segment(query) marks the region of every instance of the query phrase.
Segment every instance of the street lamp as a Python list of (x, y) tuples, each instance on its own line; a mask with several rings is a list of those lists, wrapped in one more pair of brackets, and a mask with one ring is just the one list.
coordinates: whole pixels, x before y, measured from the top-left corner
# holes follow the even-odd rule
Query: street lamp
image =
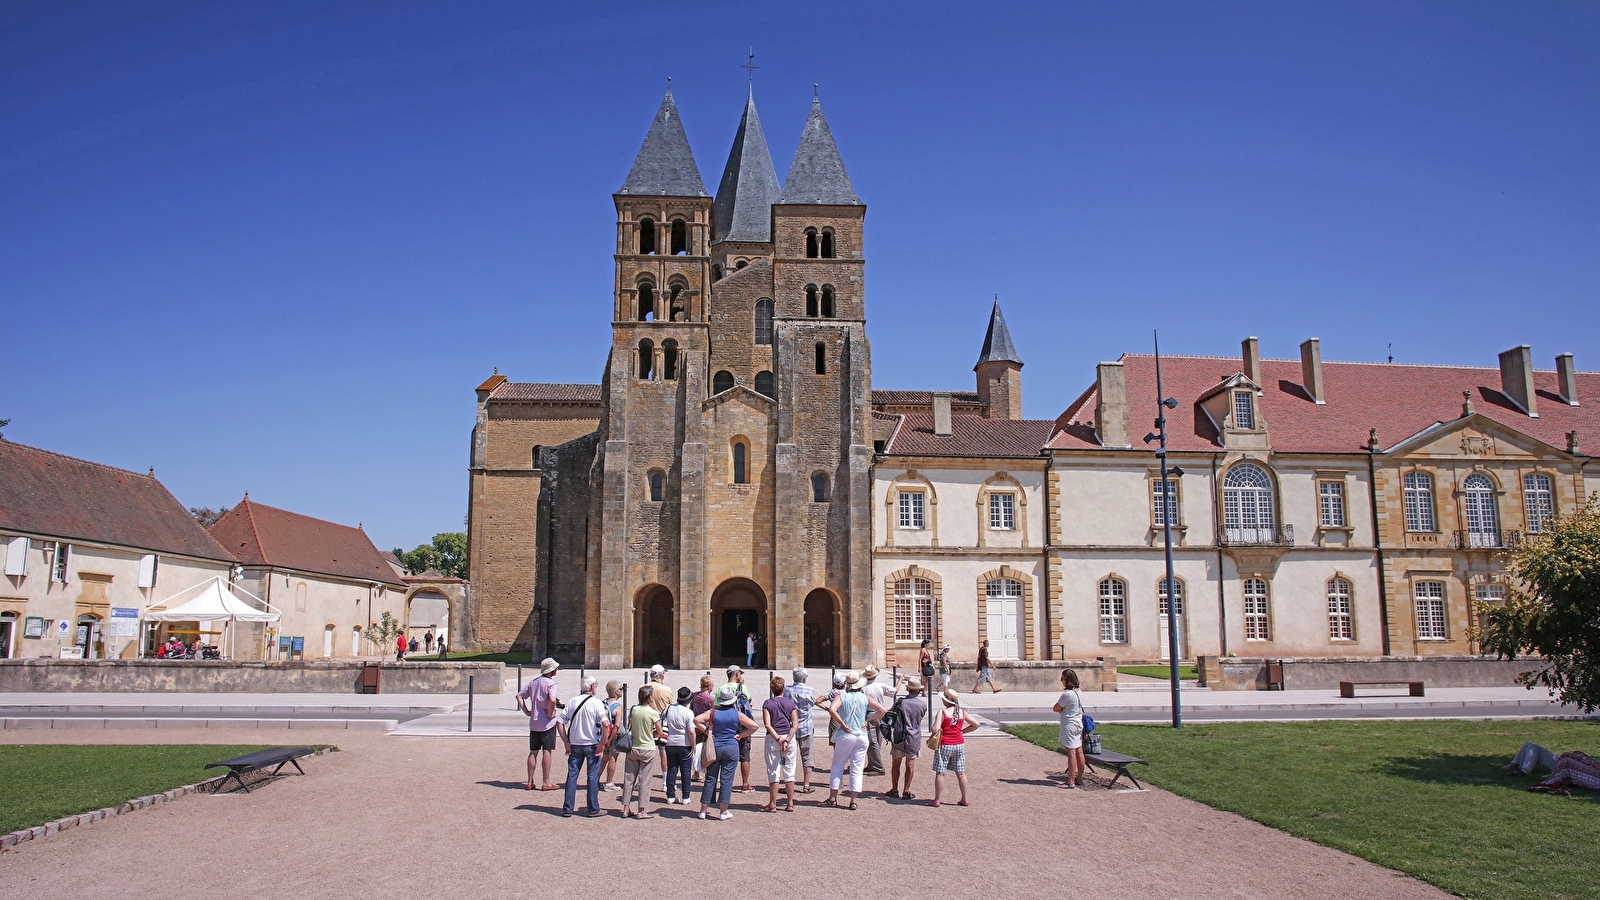
[(1177, 617), (1177, 600), (1174, 589), (1175, 579), (1171, 528), (1174, 512), (1172, 479), (1181, 477), (1183, 473), (1179, 467), (1169, 468), (1167, 462), (1167, 424), (1166, 411), (1177, 407), (1177, 399), (1165, 396), (1162, 384), (1158, 334), (1153, 332), (1155, 352), (1156, 387), (1158, 403), (1158, 415), (1154, 423), (1158, 431), (1146, 434), (1144, 443), (1159, 441), (1159, 449), (1155, 452), (1161, 466), (1161, 506), (1163, 513), (1163, 530), (1165, 557), (1165, 575), (1164, 590), (1167, 601), (1169, 671), (1172, 708), (1172, 728), (1182, 728), (1180, 689)]

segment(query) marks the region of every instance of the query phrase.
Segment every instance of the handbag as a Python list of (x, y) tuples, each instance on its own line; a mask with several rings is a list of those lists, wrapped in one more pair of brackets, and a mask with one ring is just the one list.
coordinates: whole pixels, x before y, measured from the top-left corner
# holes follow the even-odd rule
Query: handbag
[(702, 770), (709, 770), (716, 764), (716, 757), (714, 743), (709, 733), (702, 744), (701, 757), (701, 766)]
[(625, 715), (624, 726), (619, 728), (613, 738), (610, 750), (615, 753), (629, 753), (633, 748), (633, 738), (631, 734), (631, 714), (633, 707), (629, 706)]
[(1098, 754), (1102, 752), (1102, 739), (1100, 733), (1089, 733), (1084, 735), (1082, 750), (1088, 754)]

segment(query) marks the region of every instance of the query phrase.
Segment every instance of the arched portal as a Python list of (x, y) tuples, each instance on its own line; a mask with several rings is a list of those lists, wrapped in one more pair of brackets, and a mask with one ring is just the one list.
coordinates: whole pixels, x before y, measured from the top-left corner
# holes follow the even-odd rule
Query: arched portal
[(408, 597), (405, 623), (408, 636), (425, 642), (425, 652), (432, 652), (433, 641), (425, 641), (426, 636), (431, 635), (436, 640), (446, 638), (450, 625), (450, 597), (437, 589), (425, 588), (416, 591)]
[(844, 656), (841, 638), (843, 633), (838, 600), (829, 590), (819, 588), (810, 592), (805, 599), (803, 616), (804, 628), (804, 666), (839, 666)]
[(724, 581), (713, 593), (711, 607), (711, 655), (713, 665), (738, 664), (742, 666), (749, 664), (749, 638), (756, 638), (754, 666), (766, 665), (770, 652), (770, 618), (766, 593), (754, 582), (740, 577)]
[(639, 667), (658, 664), (669, 666), (676, 666), (676, 655), (674, 651), (674, 603), (671, 591), (662, 585), (650, 585), (641, 589), (635, 603), (634, 657), (633, 664)]

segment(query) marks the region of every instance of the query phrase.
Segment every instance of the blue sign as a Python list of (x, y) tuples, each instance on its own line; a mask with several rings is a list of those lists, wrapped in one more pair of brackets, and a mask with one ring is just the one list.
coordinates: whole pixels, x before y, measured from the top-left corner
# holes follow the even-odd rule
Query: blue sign
[(292, 638), (292, 650), (298, 653), (303, 652), (304, 646), (304, 636), (296, 636)]
[(290, 650), (292, 643), (292, 638), (288, 636), (280, 636), (278, 640), (278, 647), (281, 652), (285, 652)]
[(111, 607), (111, 617), (123, 619), (138, 619), (138, 612), (137, 608)]

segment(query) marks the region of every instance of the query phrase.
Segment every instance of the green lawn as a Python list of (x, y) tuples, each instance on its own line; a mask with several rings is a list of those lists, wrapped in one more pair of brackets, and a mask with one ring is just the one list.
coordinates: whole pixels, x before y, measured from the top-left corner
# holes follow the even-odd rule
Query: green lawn
[[(1419, 877), (1459, 895), (1475, 898), (1592, 898), (1600, 896), (1600, 795), (1579, 791), (1572, 798), (1527, 792), (1537, 778), (1502, 774), (1498, 769), (1528, 740), (1560, 752), (1577, 749), (1600, 754), (1600, 723), (1548, 721), (1329, 721), (1298, 723), (1194, 723), (1177, 730), (1161, 726), (1103, 725), (1105, 748), (1149, 759), (1152, 765), (1135, 769), (1141, 778), (1179, 794)], [(1007, 729), (1020, 737), (1055, 750), (1057, 725), (1029, 725)]]
[[(1117, 667), (1117, 673), (1152, 678), (1167, 679), (1171, 676), (1169, 666), (1151, 665), (1128, 665)], [(1179, 664), (1179, 674), (1180, 680), (1197, 680), (1198, 676), (1194, 665)]]
[(88, 812), (212, 777), (224, 770), (203, 770), (204, 764), (265, 748), (261, 745), (241, 746), (206, 745), (0, 745), (0, 834), (45, 823), (64, 816)]
[[(449, 651), (447, 662), (500, 662), (512, 666), (519, 664), (529, 667), (537, 667), (538, 659), (530, 659), (530, 655), (526, 652), (513, 653), (501, 652), (463, 652)], [(437, 654), (419, 650), (416, 654), (407, 654), (406, 663), (423, 663), (439, 661)], [(392, 652), (387, 660), (393, 661)]]

